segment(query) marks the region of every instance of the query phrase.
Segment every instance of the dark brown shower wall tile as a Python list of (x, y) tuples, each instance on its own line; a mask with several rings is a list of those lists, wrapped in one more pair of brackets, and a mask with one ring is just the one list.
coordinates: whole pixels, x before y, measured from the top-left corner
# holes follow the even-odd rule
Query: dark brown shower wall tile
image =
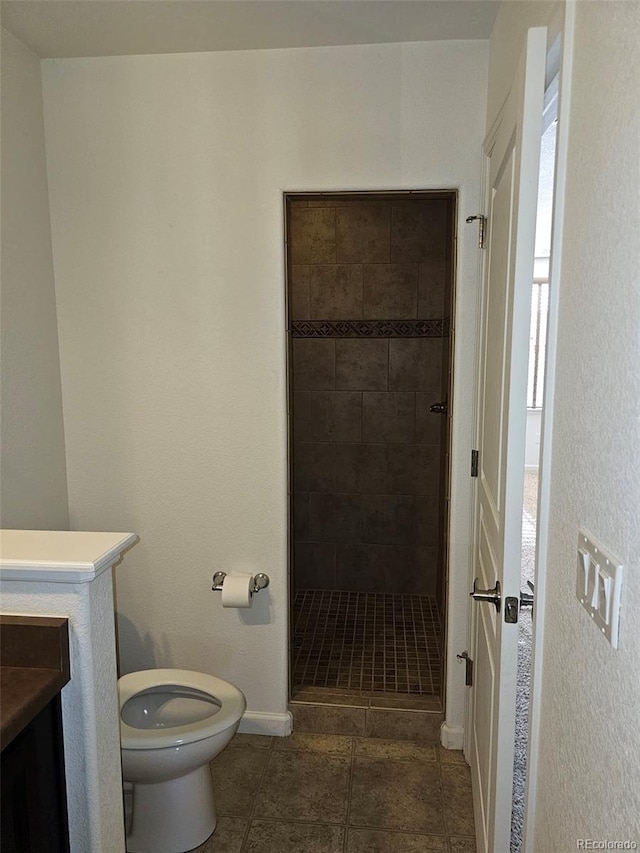
[(365, 264), (364, 269), (364, 317), (374, 319), (415, 319), (417, 315), (419, 274), (418, 264)]
[(292, 265), (289, 270), (289, 313), (290, 319), (310, 319), (309, 280), (309, 265)]
[(288, 234), (290, 257), (291, 264), (323, 264), (334, 263), (336, 259), (336, 245), (335, 212), (332, 208), (299, 208), (295, 207), (291, 209), (289, 235)]
[(416, 549), (417, 559), (417, 569), (416, 576), (421, 580), (420, 591), (426, 595), (433, 596), (436, 594), (438, 579), (442, 571), (441, 564), (439, 557), (439, 548), (436, 546), (420, 546)]
[(439, 541), (440, 521), (440, 502), (437, 496), (415, 497), (415, 529), (416, 537), (414, 541), (423, 546), (437, 546)]
[(390, 259), (390, 208), (386, 206), (359, 206), (337, 208), (336, 213), (336, 261), (346, 263), (388, 263)]
[(375, 198), (370, 196), (366, 197), (340, 197), (334, 196), (330, 198), (318, 200), (309, 199), (309, 207), (329, 207), (342, 208), (388, 206), (389, 202), (380, 198)]
[(358, 490), (360, 494), (381, 493), (387, 493), (388, 462), (387, 457), (388, 447), (383, 444), (360, 444), (359, 449), (358, 472)]
[(309, 267), (309, 296), (310, 318), (323, 320), (338, 319), (361, 319), (363, 315), (363, 269), (361, 264), (334, 264), (332, 265), (317, 265)]
[(332, 481), (334, 485), (334, 492), (360, 494), (359, 484), (361, 467), (361, 444), (342, 443), (332, 445), (333, 454), (331, 467)]
[(378, 444), (340, 443), (325, 442), (318, 443), (295, 443), (294, 448), (294, 490), (299, 491), (347, 493), (357, 494), (387, 492), (387, 445)]
[(332, 390), (335, 386), (335, 339), (293, 339), (293, 375), (294, 389), (299, 391)]
[(423, 319), (442, 318), (450, 316), (450, 307), (447, 302), (447, 289), (446, 285), (447, 265), (443, 259), (433, 259), (419, 264), (418, 309), (418, 318)]
[(361, 441), (362, 429), (362, 392), (347, 392), (343, 391), (327, 392), (298, 392), (294, 394), (294, 441), (317, 442), (325, 441), (356, 442)]
[(384, 591), (391, 593), (415, 595), (416, 594), (429, 594), (427, 586), (435, 588), (435, 577), (432, 582), (427, 574), (424, 556), (424, 548), (411, 546), (380, 546), (384, 549), (383, 556), (385, 563), (385, 582)]
[(433, 389), (436, 394), (441, 393), (442, 381), (442, 351), (443, 347), (441, 338), (415, 338), (411, 339), (394, 339), (389, 341), (389, 386), (392, 391), (422, 391)]
[(363, 402), (362, 439), (367, 442), (413, 443), (415, 428), (415, 394), (408, 392), (370, 392), (364, 391), (362, 396)]
[(386, 592), (385, 583), (385, 561), (381, 546), (375, 545), (345, 544), (337, 546), (336, 559), (336, 588), (340, 590), (349, 590), (361, 592)]
[(393, 204), (391, 219), (391, 261), (396, 262), (422, 262), (431, 259), (440, 259), (446, 257), (447, 240), (449, 228), (448, 202), (443, 199), (398, 202)]
[(336, 544), (328, 543), (300, 542), (295, 541), (294, 546), (294, 558), (296, 585), (302, 589), (336, 589)]
[(294, 517), (293, 522), (295, 539), (305, 540), (310, 538), (309, 535), (309, 493), (299, 492), (294, 494), (293, 507), (293, 511)]
[(336, 492), (348, 492), (360, 494), (375, 493), (387, 493), (387, 446), (383, 444), (336, 444), (335, 448), (333, 480)]
[(291, 405), (292, 409), (291, 413), (292, 435), (293, 442), (306, 442), (315, 440), (311, 436), (311, 400), (310, 402), (311, 393), (307, 392), (294, 392), (291, 397)]
[(362, 499), (362, 541), (366, 543), (393, 545), (412, 545), (418, 540), (416, 503), (414, 497), (403, 495), (365, 495)]
[(441, 387), (444, 389), (449, 387), (449, 373), (451, 357), (451, 347), (453, 342), (451, 336), (447, 334), (446, 336), (442, 338), (442, 362)]
[(309, 516), (310, 538), (315, 541), (326, 542), (359, 542), (361, 538), (362, 520), (361, 500), (359, 496), (338, 494), (324, 494), (314, 493), (310, 495)]
[(295, 491), (321, 492), (344, 491), (335, 487), (334, 480), (334, 459), (336, 454), (335, 449), (336, 445), (329, 443), (294, 443), (294, 460), (293, 464), (294, 486)]
[(440, 486), (440, 449), (438, 445), (411, 445), (395, 444), (388, 447), (388, 475), (389, 493), (394, 494), (417, 495), (438, 495)]
[(415, 394), (416, 402), (416, 429), (415, 440), (419, 443), (433, 445), (440, 445), (443, 427), (444, 415), (434, 413), (430, 412), (430, 406), (443, 400), (444, 396), (440, 390), (434, 391), (424, 392), (426, 393), (419, 392)]
[(336, 388), (346, 390), (386, 390), (388, 386), (388, 373), (389, 363), (388, 359), (389, 341), (382, 339), (339, 339), (335, 341), (336, 347)]
[(338, 545), (336, 555), (336, 589), (363, 592), (414, 594), (418, 591), (423, 592), (425, 579), (421, 559), (421, 549), (409, 546), (368, 544)]

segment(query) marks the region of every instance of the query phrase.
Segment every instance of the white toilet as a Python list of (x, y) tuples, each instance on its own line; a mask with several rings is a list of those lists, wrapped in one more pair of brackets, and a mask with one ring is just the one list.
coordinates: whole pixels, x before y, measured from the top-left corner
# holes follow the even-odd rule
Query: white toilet
[(132, 811), (127, 816), (126, 850), (132, 853), (184, 853), (202, 844), (214, 831), (216, 820), (213, 791), (209, 762), (227, 746), (236, 732), (246, 705), (244, 694), (232, 684), (210, 675), (179, 669), (156, 669), (125, 674), (118, 682), (122, 763), (125, 792), (132, 796)]

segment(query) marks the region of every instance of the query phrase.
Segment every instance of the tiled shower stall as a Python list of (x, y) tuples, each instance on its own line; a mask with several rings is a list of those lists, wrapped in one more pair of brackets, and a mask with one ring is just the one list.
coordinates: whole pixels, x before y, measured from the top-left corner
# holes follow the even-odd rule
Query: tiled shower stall
[(444, 526), (446, 506), (447, 416), (430, 412), (430, 406), (447, 400), (450, 368), (450, 320), (455, 197), (454, 192), (354, 195), (296, 195), (287, 197), (287, 240), (290, 365), (293, 620), (292, 688), (312, 687), (360, 693), (439, 694), (445, 558)]

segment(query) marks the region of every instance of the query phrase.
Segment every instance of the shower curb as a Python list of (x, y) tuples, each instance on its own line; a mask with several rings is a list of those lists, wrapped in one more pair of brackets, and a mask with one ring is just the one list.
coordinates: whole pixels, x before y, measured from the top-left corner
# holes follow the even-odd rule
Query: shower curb
[(422, 741), (435, 744), (440, 742), (440, 731), (445, 715), (439, 711), (369, 707), (363, 704), (359, 705), (356, 699), (353, 705), (336, 705), (318, 702), (291, 700), (289, 707), (293, 717), (293, 729), (297, 732), (344, 735), (400, 740)]

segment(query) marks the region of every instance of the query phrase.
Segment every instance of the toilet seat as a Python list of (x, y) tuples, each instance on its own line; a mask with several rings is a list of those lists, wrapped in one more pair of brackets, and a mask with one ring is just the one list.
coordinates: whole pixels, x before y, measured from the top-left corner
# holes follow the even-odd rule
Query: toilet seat
[[(121, 745), (123, 749), (141, 750), (175, 746), (195, 742), (217, 734), (238, 722), (246, 707), (244, 695), (238, 688), (222, 679), (207, 674), (177, 669), (156, 669), (130, 673), (121, 677), (118, 682)], [(203, 719), (177, 726), (168, 726), (160, 728), (137, 728), (126, 723), (122, 716), (122, 709), (129, 700), (142, 693), (164, 687), (170, 688), (185, 689), (202, 695), (203, 700), (212, 700), (212, 713)]]

